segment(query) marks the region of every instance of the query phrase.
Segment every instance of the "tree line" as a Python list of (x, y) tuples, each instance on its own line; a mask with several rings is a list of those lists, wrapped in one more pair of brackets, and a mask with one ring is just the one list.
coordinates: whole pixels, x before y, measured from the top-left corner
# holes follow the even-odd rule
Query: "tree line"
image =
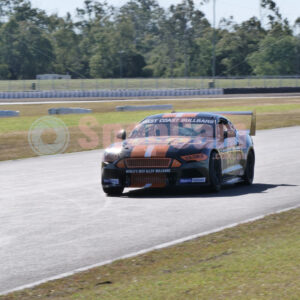
[(77, 8), (74, 18), (69, 12), (64, 18), (54, 14), (48, 14), (43, 10), (33, 7), (29, 0), (1, 0), (0, 11), (0, 79), (32, 79), (38, 74), (52, 73), (69, 74), (74, 78), (160, 77), (212, 76), (212, 68), (213, 36), (216, 40), (216, 76), (272, 75), (299, 75), (300, 63), (300, 38), (297, 34), (300, 24), (300, 18), (292, 25), (282, 16), (276, 3), (271, 0), (262, 0), (262, 8), (268, 13), (266, 26), (262, 26), (260, 20), (255, 17), (239, 24), (232, 18), (221, 20), (217, 28), (213, 28), (203, 12), (195, 4), (193, 0), (185, 0), (166, 9), (160, 6), (156, 0), (131, 0), (121, 7), (117, 8), (106, 3), (93, 0), (85, 0), (83, 8)]

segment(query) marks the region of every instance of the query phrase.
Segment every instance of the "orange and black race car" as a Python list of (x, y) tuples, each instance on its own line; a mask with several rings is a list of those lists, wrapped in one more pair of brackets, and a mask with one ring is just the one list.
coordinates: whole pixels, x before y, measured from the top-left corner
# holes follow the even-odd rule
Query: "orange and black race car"
[[(213, 191), (220, 191), (222, 184), (241, 182), (252, 185), (254, 174), (255, 154), (251, 135), (255, 135), (255, 113), (249, 112), (223, 112), (221, 113), (179, 113), (161, 114), (150, 116), (139, 123), (127, 138), (124, 129), (116, 136), (123, 141), (112, 145), (105, 150), (102, 166), (102, 184), (104, 192), (109, 195), (121, 195), (125, 187), (140, 188), (160, 188), (170, 186), (210, 186)], [(237, 130), (231, 122), (225, 115), (252, 115), (251, 130)]]

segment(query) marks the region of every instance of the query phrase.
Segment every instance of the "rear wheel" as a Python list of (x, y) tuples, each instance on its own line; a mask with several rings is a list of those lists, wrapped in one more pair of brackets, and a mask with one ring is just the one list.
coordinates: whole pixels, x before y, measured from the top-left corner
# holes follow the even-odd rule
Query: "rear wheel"
[(245, 172), (243, 178), (244, 182), (246, 185), (250, 185), (253, 183), (254, 175), (255, 160), (255, 156), (253, 151), (250, 151), (248, 155), (246, 165)]
[(103, 187), (103, 191), (109, 196), (118, 196), (122, 195), (122, 194), (124, 190), (124, 188), (122, 187), (112, 187), (106, 188), (108, 187)]
[(215, 192), (219, 192), (221, 189), (222, 179), (222, 175), (221, 160), (219, 155), (217, 152), (213, 152), (210, 157), (210, 165), (209, 170), (210, 182), (211, 190)]

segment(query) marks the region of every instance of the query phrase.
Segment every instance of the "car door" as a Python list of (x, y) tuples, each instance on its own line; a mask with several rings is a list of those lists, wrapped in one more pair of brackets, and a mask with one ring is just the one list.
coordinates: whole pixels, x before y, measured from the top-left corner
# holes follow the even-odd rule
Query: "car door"
[(228, 134), (228, 143), (230, 147), (230, 151), (232, 154), (232, 158), (231, 156), (232, 162), (232, 170), (231, 174), (237, 176), (239, 176), (243, 174), (243, 167), (242, 163), (243, 155), (240, 143), (239, 138), (238, 132), (232, 123), (229, 121), (226, 125), (228, 131), (227, 136)]
[(219, 138), (219, 150), (221, 155), (222, 161), (222, 172), (224, 176), (236, 176), (240, 175), (243, 168), (241, 164), (242, 157), (238, 139), (237, 132), (232, 123), (225, 119), (220, 119), (218, 128), (219, 132), (218, 134)]

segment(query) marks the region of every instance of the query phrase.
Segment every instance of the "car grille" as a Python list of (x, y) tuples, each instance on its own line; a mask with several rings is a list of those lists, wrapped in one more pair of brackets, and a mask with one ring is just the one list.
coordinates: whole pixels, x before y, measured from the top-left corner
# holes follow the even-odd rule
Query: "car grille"
[(169, 158), (128, 158), (130, 159), (126, 159), (125, 161), (127, 168), (167, 168), (169, 167), (171, 163), (171, 159)]
[(143, 187), (149, 184), (151, 184), (151, 187), (157, 188), (166, 186), (167, 180), (166, 174), (132, 174), (131, 177), (131, 187)]

